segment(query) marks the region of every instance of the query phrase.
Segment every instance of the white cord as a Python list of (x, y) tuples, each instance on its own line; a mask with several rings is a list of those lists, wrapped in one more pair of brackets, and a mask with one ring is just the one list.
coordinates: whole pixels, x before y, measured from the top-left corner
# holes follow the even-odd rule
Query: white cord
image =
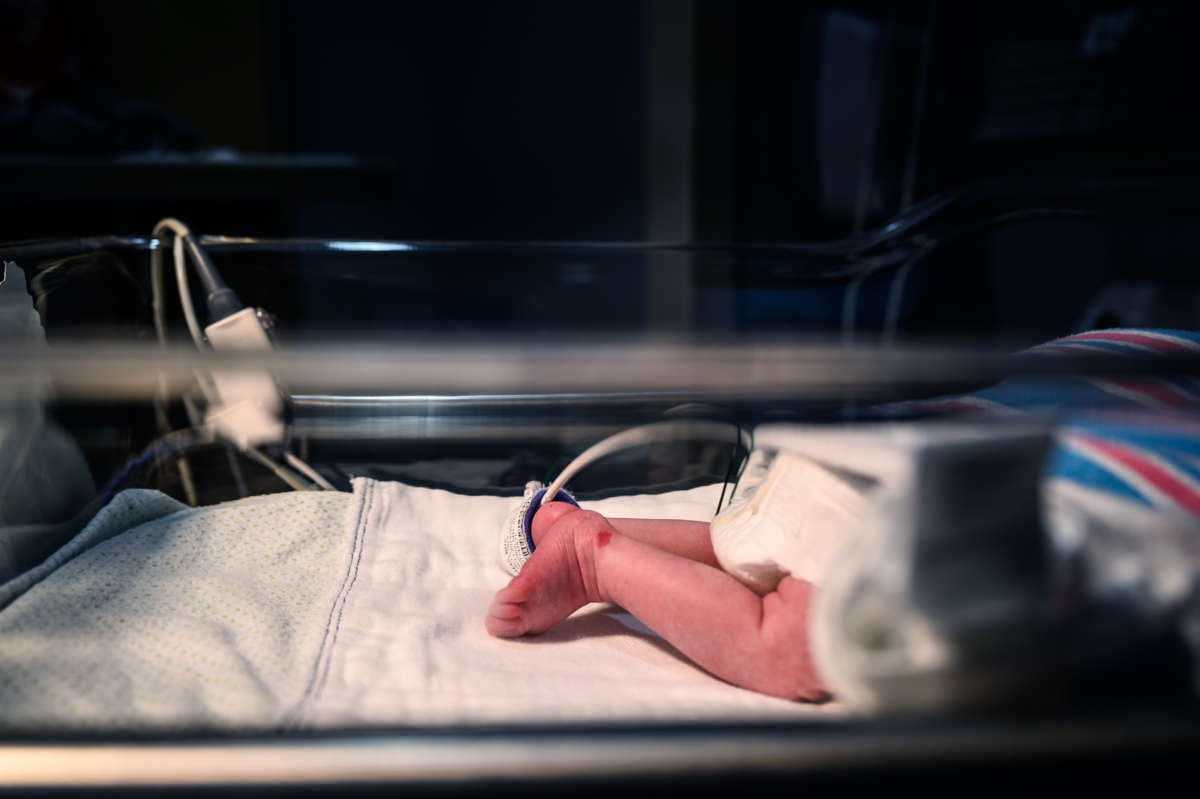
[(196, 346), (201, 349), (205, 349), (205, 340), (194, 307), (190, 291), (184, 248), (184, 240), (182, 235), (176, 235), (173, 246), (173, 252), (175, 271), (181, 306), (184, 314), (187, 326)]
[(249, 496), (249, 490), (244, 478), (242, 470), (238, 460), (238, 456), (236, 448), (231, 444), (226, 442), (223, 446), (230, 469), (233, 476), (236, 488), (240, 497), (243, 498)]
[[(174, 233), (173, 254), (175, 273), (181, 307), (191, 336), (198, 349), (208, 349), (196, 312), (189, 286), (187, 267), (189, 255), (184, 246), (184, 238), (190, 234), (189, 228), (179, 220), (172, 218), (163, 218), (155, 226), (151, 235), (160, 239), (163, 232), (168, 230)], [(151, 252), (151, 279), (155, 327), (161, 346), (166, 347), (165, 313), (162, 304), (162, 241)], [(294, 474), (255, 449), (248, 447), (242, 450), (249, 457), (270, 469), (288, 485), (298, 490), (308, 490), (312, 488)], [(325, 490), (337, 490), (313, 468), (288, 451), (284, 457), (293, 467)], [(211, 405), (219, 401), (209, 375), (197, 371), (195, 376), (202, 391)], [(196, 495), (188, 464), (181, 458), (181, 475), (185, 492), (194, 505)], [(231, 470), (240, 493), (245, 497), (247, 488), (236, 459), (227, 448)], [(183, 397), (191, 426), (200, 429), (200, 415), (190, 397)], [(167, 421), (164, 409), (159, 405), (160, 426)], [(165, 380), (160, 377), (160, 394), (165, 396)]]
[[(162, 260), (161, 243), (157, 243), (150, 251), (151, 273), (152, 309), (156, 335), (162, 349), (166, 347), (165, 316), (162, 301), (163, 294), (162, 287)], [(157, 237), (157, 233), (152, 233), (152, 236)]]
[[(187, 228), (182, 226), (183, 234), (175, 236), (173, 247), (173, 257), (180, 302), (188, 329), (197, 348), (203, 350), (208, 348), (195, 311), (189, 285), (183, 235), (187, 234)], [(195, 370), (194, 375), (201, 390), (210, 404), (216, 403), (218, 399), (210, 374)], [(197, 425), (198, 415), (195, 411), (194, 404), (185, 396), (184, 401), (189, 411), (190, 420), (193, 426)]]
[[(176, 234), (173, 245), (173, 257), (180, 302), (189, 332), (197, 348), (201, 350), (209, 349), (195, 312), (189, 285), (183, 235), (187, 235), (187, 227), (182, 227), (183, 234)], [(194, 375), (201, 390), (210, 404), (216, 404), (219, 400), (211, 377), (207, 372), (195, 371)], [(196, 427), (198, 417), (189, 399), (184, 397), (185, 404), (189, 407), (190, 422)]]
[(312, 490), (312, 486), (305, 483), (294, 473), (276, 463), (265, 455), (252, 447), (248, 447), (242, 450), (246, 455), (270, 470), (293, 489), (303, 491)]
[(186, 225), (174, 218), (164, 218), (155, 225), (152, 231), (152, 237), (159, 240), (151, 251), (151, 277), (155, 328), (160, 342), (165, 346), (166, 338), (164, 311), (162, 304), (162, 233), (169, 230), (174, 233), (173, 256), (180, 300), (188, 327), (194, 341), (198, 347), (203, 347), (203, 336), (193, 305), (186, 273), (186, 255), (184, 249), (184, 237), (191, 234)]
[(289, 451), (284, 451), (284, 459), (295, 469), (325, 490), (336, 490), (333, 486), (314, 469), (300, 458)]
[[(160, 241), (150, 252), (151, 267), (152, 309), (155, 328), (160, 348), (165, 349), (167, 344), (163, 298), (162, 273), (162, 247)], [(165, 406), (166, 390), (166, 379), (160, 372), (158, 376), (159, 391), (154, 403), (156, 422), (162, 435), (170, 433), (170, 425)], [(197, 502), (197, 495), (188, 459), (182, 453), (177, 461), (177, 465), (184, 494), (188, 504), (194, 506)], [(157, 239), (165, 228), (177, 231), (176, 241), (181, 241), (178, 231), (182, 229), (186, 235), (187, 228), (176, 220), (168, 218), (157, 223), (151, 233)], [(189, 415), (189, 420), (195, 427), (194, 408), (185, 402)]]
[[(188, 286), (183, 242), (190, 229), (174, 218), (165, 218), (154, 226), (151, 236), (159, 240), (151, 253), (151, 272), (152, 306), (156, 334), (161, 348), (167, 348), (165, 310), (163, 306), (162, 244), (161, 239), (163, 232), (168, 230), (174, 233), (173, 256), (176, 277), (181, 302), (191, 335), (197, 346), (203, 348), (203, 338), (195, 313)], [(177, 461), (182, 487), (188, 504), (197, 505), (198, 496), (188, 458), (181, 454)], [(171, 429), (165, 406), (166, 384), (164, 376), (159, 375), (159, 394), (155, 401), (155, 416), (161, 433), (165, 434)], [(249, 494), (240, 466), (233, 451), (226, 444), (226, 453), (239, 494), (244, 497)], [(198, 430), (202, 428), (201, 416), (191, 397), (183, 396), (183, 402), (190, 426)], [(211, 402), (215, 397), (207, 375), (196, 371), (195, 376), (202, 391)]]
[(570, 462), (546, 490), (541, 503), (550, 502), (568, 480), (586, 466), (614, 452), (643, 444), (663, 441), (704, 439), (727, 440), (734, 438), (749, 451), (751, 444), (750, 436), (745, 431), (730, 423), (693, 421), (670, 421), (650, 424), (632, 428), (613, 435), (591, 446)]

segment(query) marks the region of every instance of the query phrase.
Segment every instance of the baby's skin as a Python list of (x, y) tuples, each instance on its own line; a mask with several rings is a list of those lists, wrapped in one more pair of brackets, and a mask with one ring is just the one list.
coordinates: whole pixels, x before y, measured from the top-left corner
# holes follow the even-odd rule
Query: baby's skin
[(707, 522), (665, 520), (613, 519), (560, 502), (549, 502), (536, 511), (531, 530), (536, 550), (517, 576), (496, 594), (485, 621), (488, 632), (498, 637), (515, 637), (543, 632), (589, 602), (612, 602), (624, 608), (707, 671), (733, 684), (773, 696), (814, 701), (828, 698), (813, 665), (808, 645), (807, 622), (815, 589), (805, 581), (785, 576), (775, 591), (760, 597), (720, 569), (712, 549)]

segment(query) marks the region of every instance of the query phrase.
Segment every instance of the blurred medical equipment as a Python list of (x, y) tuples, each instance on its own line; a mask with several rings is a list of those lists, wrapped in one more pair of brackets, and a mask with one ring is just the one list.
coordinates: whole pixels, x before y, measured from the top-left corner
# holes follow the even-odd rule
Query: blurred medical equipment
[[(42, 405), (47, 386), (44, 381), (35, 378), (8, 386), (0, 394), (0, 497), (0, 528), (22, 528), (23, 534), (11, 533), (0, 538), (0, 576), (8, 574), (15, 564), (50, 553), (35, 534), (38, 525), (59, 523), (70, 519), (92, 499), (95, 489), (84, 458), (72, 438), (47, 416)], [(15, 351), (27, 351), (46, 347), (45, 335), (28, 293), (24, 271), (14, 263), (3, 261), (0, 265), (0, 347)]]
[(840, 696), (865, 711), (913, 712), (941, 709), (1109, 701), (1139, 687), (1121, 683), (1120, 668), (1141, 661), (1140, 679), (1150, 682), (1180, 677), (1155, 660), (1157, 643), (1171, 638), (1181, 646), (1200, 617), (1196, 602), (1200, 565), (1196, 543), (1200, 520), (1182, 513), (1153, 513), (1088, 491), (1055, 476), (1047, 467), (1052, 428), (1036, 419), (1005, 419), (986, 422), (938, 422), (838, 431), (759, 430), (760, 439), (801, 452), (820, 463), (872, 477), (877, 483), (870, 521), (821, 584), (814, 630), (814, 649), (821, 668)]
[[(187, 327), (197, 348), (223, 350), (259, 350), (271, 348), (268, 317), (261, 309), (247, 308), (223, 280), (209, 256), (184, 224), (169, 217), (155, 224), (153, 236), (174, 233), (173, 252), (177, 288)], [(232, 444), (248, 457), (273, 471), (292, 488), (308, 488), (306, 481), (258, 450), (258, 444), (278, 445), (285, 439), (280, 390), (270, 376), (264, 373), (216, 371), (195, 374), (208, 404), (202, 420), (192, 398), (182, 397), (192, 428)], [(160, 345), (166, 347), (162, 278), (162, 246), (151, 249), (151, 278), (155, 327)], [(202, 330), (189, 290), (187, 260), (192, 263), (206, 292), (205, 301), (209, 322)], [(332, 486), (285, 446), (280, 450), (286, 463), (318, 487), (332, 491)], [(179, 462), (181, 479), (191, 505), (197, 502), (187, 458), (181, 455)], [(237, 458), (228, 450), (230, 469), (243, 497), (247, 493)], [(161, 433), (168, 434), (169, 426), (161, 394), (155, 407)]]

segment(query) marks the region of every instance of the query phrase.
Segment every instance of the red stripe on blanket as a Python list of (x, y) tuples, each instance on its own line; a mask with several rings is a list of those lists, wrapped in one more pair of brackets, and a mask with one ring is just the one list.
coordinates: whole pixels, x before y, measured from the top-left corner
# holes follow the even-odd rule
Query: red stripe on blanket
[(1127, 392), (1141, 394), (1168, 408), (1187, 408), (1198, 405), (1196, 398), (1168, 383), (1159, 381), (1133, 380), (1114, 380), (1110, 381), (1097, 381), (1097, 385), (1108, 382)]
[(1075, 437), (1082, 440), (1091, 448), (1133, 472), (1178, 505), (1194, 514), (1200, 515), (1200, 490), (1134, 449), (1116, 444), (1108, 440), (1086, 434), (1076, 433)]
[(1076, 341), (1102, 341), (1146, 347), (1162, 353), (1187, 354), (1200, 351), (1200, 345), (1192, 345), (1184, 340), (1164, 337), (1144, 333), (1109, 331), (1095, 331), (1071, 336), (1057, 341), (1065, 342)]

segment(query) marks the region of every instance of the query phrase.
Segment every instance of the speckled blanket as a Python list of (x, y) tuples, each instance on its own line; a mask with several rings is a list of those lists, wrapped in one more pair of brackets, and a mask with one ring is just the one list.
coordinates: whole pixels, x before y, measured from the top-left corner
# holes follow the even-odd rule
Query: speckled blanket
[(349, 555), (346, 532), (355, 503), (352, 495), (329, 492), (267, 495), (207, 508), (190, 509), (154, 491), (133, 490), (120, 493), (84, 530), (45, 563), (0, 588), (0, 727), (15, 728), (237, 727), (269, 724), (295, 703), (308, 680), (306, 665), (319, 645), (326, 614)]

